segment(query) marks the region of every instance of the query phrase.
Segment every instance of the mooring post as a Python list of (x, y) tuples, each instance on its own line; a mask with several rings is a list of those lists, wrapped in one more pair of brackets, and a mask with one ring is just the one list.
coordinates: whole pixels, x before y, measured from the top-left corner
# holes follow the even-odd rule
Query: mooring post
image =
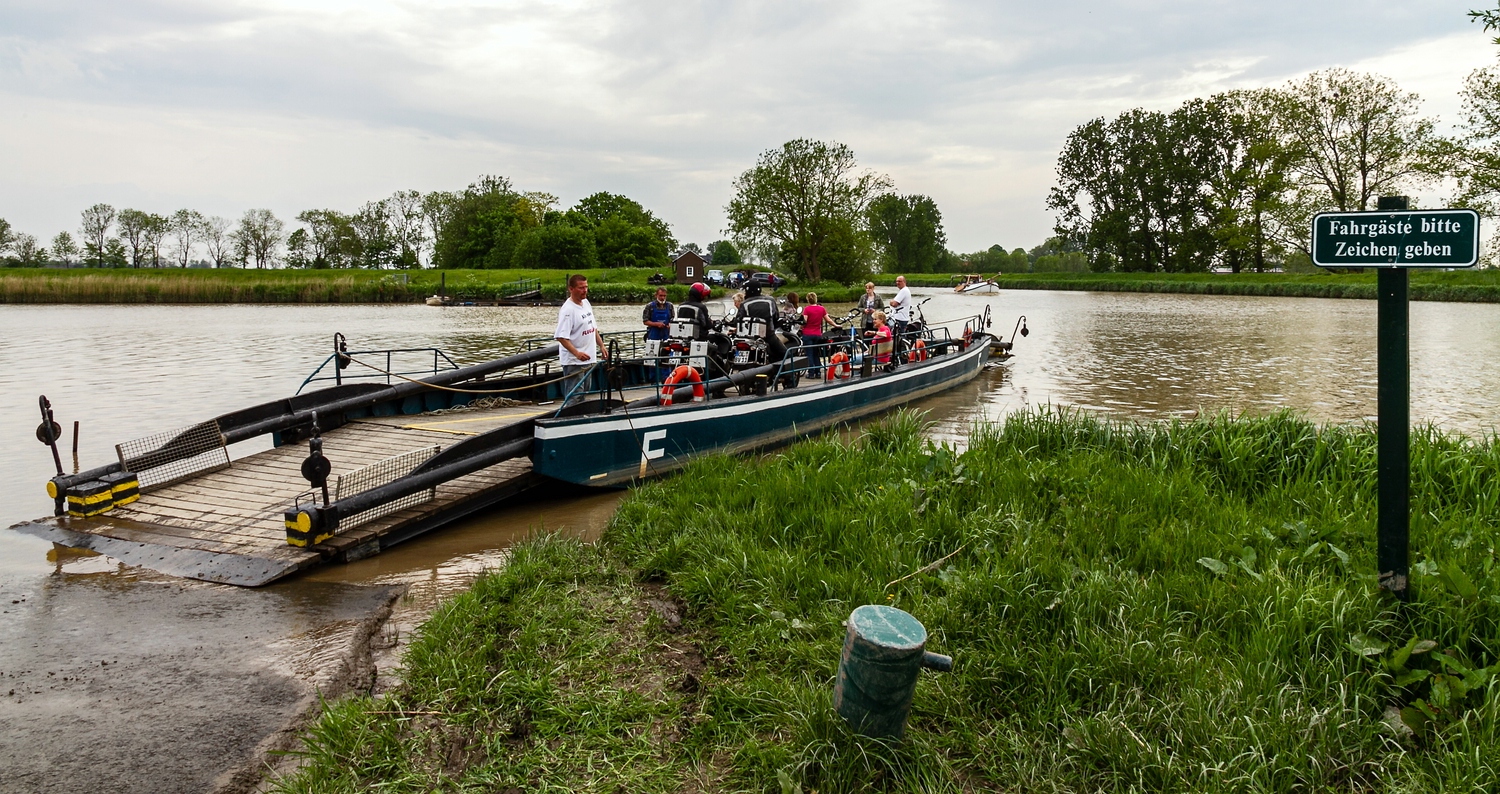
[(943, 672), (952, 671), (952, 657), (924, 651), (927, 634), (924, 626), (910, 614), (890, 606), (866, 605), (854, 610), (847, 622), (847, 632), (834, 692), (834, 708), (858, 733), (877, 738), (902, 739), (920, 670), (924, 667)]
[[(1377, 566), (1379, 586), (1405, 601), (1408, 595), (1409, 553), (1409, 437), (1409, 282), (1407, 269), (1399, 267), (1379, 267), (1377, 271), (1377, 361), (1378, 367), (1377, 422), (1378, 484)], [(1405, 196), (1379, 197), (1377, 207), (1380, 211), (1407, 211), (1410, 204)]]
[(1378, 566), (1380, 586), (1405, 601), (1408, 593), (1409, 539), (1409, 327), (1408, 272), (1401, 268), (1379, 268), (1378, 273), (1378, 407)]

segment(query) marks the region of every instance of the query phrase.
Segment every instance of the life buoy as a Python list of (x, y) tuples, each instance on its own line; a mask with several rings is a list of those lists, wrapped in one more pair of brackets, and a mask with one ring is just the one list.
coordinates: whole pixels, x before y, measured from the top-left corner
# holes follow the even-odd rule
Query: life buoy
[(963, 348), (966, 349), (972, 344), (973, 334), (973, 328), (966, 328), (963, 337)]
[(910, 360), (914, 362), (921, 362), (927, 360), (927, 355), (926, 346), (923, 340), (918, 339), (913, 344), (911, 349)]
[[(851, 376), (852, 372), (852, 367), (848, 355), (842, 351), (837, 351), (830, 358), (825, 380), (833, 380), (839, 378), (847, 378)], [(839, 370), (842, 363), (842, 371)]]
[(675, 403), (675, 396), (678, 386), (692, 384), (693, 402), (705, 401), (706, 393), (699, 375), (693, 367), (686, 365), (680, 365), (668, 376), (663, 385), (662, 405), (670, 406)]

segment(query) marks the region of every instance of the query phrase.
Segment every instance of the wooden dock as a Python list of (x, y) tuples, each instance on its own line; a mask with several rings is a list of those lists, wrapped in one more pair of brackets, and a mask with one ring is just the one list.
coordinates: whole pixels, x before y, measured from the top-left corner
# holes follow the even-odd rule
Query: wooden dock
[[(542, 478), (532, 473), (529, 458), (514, 458), (437, 485), (432, 500), (358, 524), (322, 543), (305, 548), (288, 545), (283, 513), (310, 489), (299, 468), (309, 452), (306, 443), (296, 443), (245, 456), (220, 469), (145, 493), (136, 501), (91, 518), (53, 517), (16, 526), (19, 530), (72, 547), (88, 548), (124, 562), (183, 577), (247, 586), (263, 585), (317, 563), (357, 560), (528, 490)], [(360, 418), (322, 434), (325, 454), (333, 466), (330, 484), (339, 476), (408, 452), (437, 447), (444, 449), (481, 433), (525, 422), (551, 410), (528, 404), (496, 408), (452, 410), (427, 414)]]

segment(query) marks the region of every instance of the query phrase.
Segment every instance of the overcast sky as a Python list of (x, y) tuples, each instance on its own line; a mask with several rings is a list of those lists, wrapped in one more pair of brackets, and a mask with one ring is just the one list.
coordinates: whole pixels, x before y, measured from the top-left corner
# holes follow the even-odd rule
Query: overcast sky
[(733, 177), (753, 164), (756, 154), (797, 136), (841, 141), (853, 147), (864, 166), (892, 175), (899, 191), (929, 194), (943, 210), (951, 248), (1035, 246), (1050, 233), (1053, 219), (1043, 206), (1056, 155), (1070, 129), (1091, 118), (1137, 107), (1168, 110), (1187, 98), (1230, 88), (1275, 85), (1315, 69), (1339, 66), (1382, 73), (1424, 97), (1426, 110), (1446, 124), (1458, 115), (1457, 90), (1470, 70), (1493, 63), (1499, 49), (1464, 13), (1486, 1), (1380, 3), (1327, 0), (1152, 2), (830, 2), (766, 0), (751, 2), (388, 2), (381, 0), (0, 0), (0, 217), (46, 241), (63, 229), (77, 232), (79, 211), (96, 201), (164, 213), (185, 207), (234, 218), (250, 207), (269, 207), (284, 219), (313, 206), (346, 210), (399, 189), (460, 189), (484, 172), (509, 176), (520, 189), (554, 192), (566, 205), (599, 190), (628, 194), (669, 221), (680, 240), (705, 244), (720, 236)]

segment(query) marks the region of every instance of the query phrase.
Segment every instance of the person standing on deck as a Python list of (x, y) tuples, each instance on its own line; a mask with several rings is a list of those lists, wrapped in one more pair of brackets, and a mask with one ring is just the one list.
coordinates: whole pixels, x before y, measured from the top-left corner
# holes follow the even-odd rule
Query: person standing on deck
[(875, 312), (881, 309), (881, 303), (874, 289), (875, 285), (868, 281), (865, 285), (865, 291), (856, 304), (856, 308), (862, 311), (863, 316), (862, 331), (867, 332), (875, 330), (875, 325), (873, 316)]
[[(647, 304), (643, 311), (643, 324), (646, 328), (645, 340), (665, 341), (669, 336), (670, 329), (669, 325), (674, 316), (675, 309), (672, 303), (667, 300), (667, 290), (663, 287), (658, 287), (655, 296), (655, 300)], [(656, 367), (650, 368), (655, 378)]]
[(807, 297), (807, 305), (802, 309), (803, 327), (801, 333), (802, 341), (805, 348), (810, 372), (820, 373), (826, 340), (824, 336), (824, 324), (827, 317), (827, 310), (819, 304), (816, 293), (808, 292)]
[(891, 317), (891, 324), (894, 336), (896, 357), (898, 364), (906, 347), (905, 336), (910, 317), (912, 298), (904, 276), (899, 276), (895, 279), (898, 290), (896, 296), (888, 303), (892, 310)]
[[(554, 336), (559, 345), (559, 355), (564, 377), (562, 384), (564, 396), (570, 394), (579, 384), (588, 368), (593, 365), (596, 357), (607, 357), (602, 338), (596, 324), (591, 305), (587, 299), (588, 287), (586, 276), (582, 274), (570, 275), (567, 283), (569, 296), (560, 309), (557, 326)], [(576, 395), (564, 401), (564, 407), (580, 398)]]

